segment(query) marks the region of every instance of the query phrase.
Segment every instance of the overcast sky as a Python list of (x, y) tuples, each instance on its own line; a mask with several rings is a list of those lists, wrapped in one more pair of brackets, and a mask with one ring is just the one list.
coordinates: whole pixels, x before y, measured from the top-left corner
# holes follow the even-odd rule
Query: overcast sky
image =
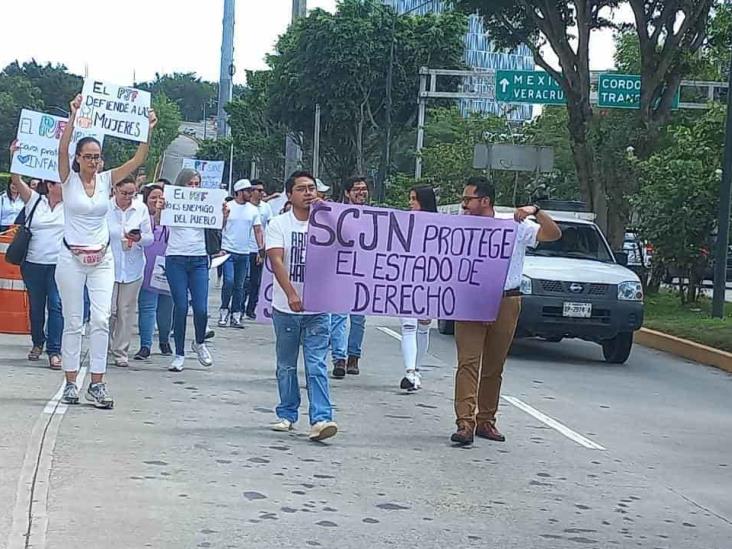
[[(195, 72), (207, 80), (217, 81), (219, 70), (223, 0), (2, 0), (2, 45), (0, 49), (0, 67), (16, 59), (58, 62), (65, 64), (72, 72), (82, 75), (87, 64), (91, 76), (119, 84), (131, 84), (134, 74), (138, 81), (151, 80), (156, 73)], [(245, 69), (265, 68), (264, 55), (272, 50), (278, 36), (286, 30), (291, 14), (291, 0), (240, 0), (237, 4), (237, 16), (235, 45), (236, 83), (243, 83)], [(591, 55), (592, 68), (598, 70), (612, 68), (612, 36), (608, 33), (594, 38)], [(337, 0), (309, 0), (308, 8), (334, 9)]]

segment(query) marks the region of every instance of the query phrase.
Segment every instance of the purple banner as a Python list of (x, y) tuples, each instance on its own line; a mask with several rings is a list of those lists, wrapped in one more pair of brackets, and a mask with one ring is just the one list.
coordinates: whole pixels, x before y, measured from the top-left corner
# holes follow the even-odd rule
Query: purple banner
[(262, 274), (257, 305), (255, 312), (258, 323), (272, 323), (272, 304), (273, 292), (274, 276), (269, 258), (266, 258), (264, 266), (262, 270)]
[(467, 216), (456, 216), (327, 203), (319, 203), (311, 212), (306, 257), (304, 293), (305, 310), (335, 313), (352, 313), (368, 315), (475, 321), (494, 321), (497, 316), (515, 240), (517, 224), (512, 220)]

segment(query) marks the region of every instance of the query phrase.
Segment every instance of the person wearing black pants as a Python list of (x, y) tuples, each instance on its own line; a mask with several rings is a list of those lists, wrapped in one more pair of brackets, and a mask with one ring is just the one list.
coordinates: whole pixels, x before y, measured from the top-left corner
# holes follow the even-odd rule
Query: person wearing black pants
[(256, 319), (256, 309), (258, 302), (262, 273), (264, 264), (259, 252), (254, 253), (250, 253), (250, 269), (248, 278), (246, 308), (245, 313), (247, 318), (252, 320)]
[[(264, 255), (263, 250), (259, 248), (258, 242), (253, 232), (249, 241), (250, 245), (249, 249), (250, 267), (248, 276), (245, 282), (244, 307), (244, 313), (249, 320), (256, 320), (256, 309), (258, 302), (262, 273), (264, 266)], [(262, 231), (266, 231), (267, 224), (274, 216), (271, 206), (263, 200), (265, 192), (265, 186), (263, 181), (259, 180), (255, 180), (251, 182), (251, 188), (250, 203), (258, 209), (261, 222)]]

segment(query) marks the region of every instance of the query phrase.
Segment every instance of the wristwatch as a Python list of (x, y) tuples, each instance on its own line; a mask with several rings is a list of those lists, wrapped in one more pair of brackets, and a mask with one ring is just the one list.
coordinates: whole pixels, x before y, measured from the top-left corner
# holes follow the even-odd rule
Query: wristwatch
[(533, 208), (534, 207), (536, 211), (535, 210), (534, 216), (538, 215), (538, 214), (541, 210), (540, 206), (536, 204), (533, 204)]

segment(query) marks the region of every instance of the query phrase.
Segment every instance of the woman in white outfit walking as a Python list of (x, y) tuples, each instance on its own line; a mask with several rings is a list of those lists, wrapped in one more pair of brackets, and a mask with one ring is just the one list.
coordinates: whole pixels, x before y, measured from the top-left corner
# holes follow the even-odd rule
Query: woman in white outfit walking
[[(69, 167), (69, 149), (77, 113), (83, 98), (79, 95), (70, 103), (70, 116), (59, 144), (58, 163), (61, 180), (65, 213), (64, 236), (55, 275), (63, 307), (64, 327), (62, 342), (63, 367), (66, 379), (63, 397), (64, 403), (77, 404), (80, 400), (76, 383), (80, 364), (84, 302), (84, 288), (86, 284), (91, 305), (91, 316), (89, 330), (89, 344), (91, 380), (85, 397), (99, 408), (112, 408), (114, 404), (104, 381), (106, 370), (109, 339), (109, 322), (115, 277), (114, 261), (110, 247), (110, 235), (107, 222), (110, 192), (113, 185), (130, 175), (145, 162), (150, 143), (141, 143), (134, 157), (118, 168), (98, 174), (99, 163), (102, 159), (100, 143), (92, 138), (83, 138), (77, 143), (73, 165)], [(150, 137), (158, 119), (150, 109)]]
[[(420, 368), (428, 351), (431, 320), (427, 319), (407, 318), (401, 318), (401, 325), (402, 338), (401, 346), (406, 373), (400, 384), (401, 389), (409, 391), (415, 391), (421, 388), (422, 382)], [(418, 186), (410, 189), (409, 204), (411, 211), (437, 212), (435, 193), (431, 187), (423, 186)]]

